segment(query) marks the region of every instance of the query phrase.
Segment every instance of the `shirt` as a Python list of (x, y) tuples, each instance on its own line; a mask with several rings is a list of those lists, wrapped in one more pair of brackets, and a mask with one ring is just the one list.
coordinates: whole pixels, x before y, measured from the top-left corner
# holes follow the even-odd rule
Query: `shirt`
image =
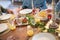
[[(46, 9), (47, 8), (46, 4), (46, 0), (33, 0), (33, 4), (35, 8)], [(32, 8), (32, 0), (23, 0), (23, 4), (22, 7), (25, 8), (23, 7)]]

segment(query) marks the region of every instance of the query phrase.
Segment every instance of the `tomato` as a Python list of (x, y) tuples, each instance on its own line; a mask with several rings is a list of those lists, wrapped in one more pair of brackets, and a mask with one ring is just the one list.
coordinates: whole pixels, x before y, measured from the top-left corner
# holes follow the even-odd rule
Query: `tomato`
[(21, 21), (24, 23), (27, 23), (27, 18), (25, 18)]
[(51, 19), (52, 17), (52, 15), (50, 13), (48, 16), (48, 19)]

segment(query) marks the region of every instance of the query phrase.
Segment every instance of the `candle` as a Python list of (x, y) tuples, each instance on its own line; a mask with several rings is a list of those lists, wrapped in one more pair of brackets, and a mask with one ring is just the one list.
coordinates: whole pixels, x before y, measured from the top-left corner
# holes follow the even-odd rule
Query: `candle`
[(52, 4), (53, 10), (53, 18), (51, 19), (55, 20), (55, 0), (52, 0)]
[(32, 9), (34, 9), (34, 7), (33, 0), (32, 1)]
[(60, 33), (58, 33), (59, 38), (60, 37)]

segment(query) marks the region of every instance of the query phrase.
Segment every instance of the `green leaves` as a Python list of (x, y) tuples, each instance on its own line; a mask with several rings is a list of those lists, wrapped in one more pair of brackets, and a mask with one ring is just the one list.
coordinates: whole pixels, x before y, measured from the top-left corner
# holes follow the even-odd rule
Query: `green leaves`
[(37, 28), (37, 27), (41, 28), (42, 33), (45, 29), (46, 30), (50, 33), (55, 33), (55, 29), (53, 28), (46, 29), (45, 27), (45, 23), (40, 21), (41, 22), (37, 22), (35, 23), (34, 17), (30, 15), (25, 16), (28, 18), (29, 25), (33, 26)]
[(39, 26), (41, 28), (45, 26), (45, 23), (41, 22), (37, 22), (35, 25), (35, 26)]
[(48, 32), (52, 33), (55, 33), (55, 29), (51, 28), (50, 29), (49, 27)]
[(29, 26), (30, 25), (34, 26), (35, 24), (34, 16), (33, 18), (32, 16), (28, 14), (26, 16), (28, 19)]
[(45, 26), (45, 23), (41, 22), (37, 22), (35, 25), (35, 27), (37, 27), (41, 28), (42, 31), (46, 29), (44, 26)]

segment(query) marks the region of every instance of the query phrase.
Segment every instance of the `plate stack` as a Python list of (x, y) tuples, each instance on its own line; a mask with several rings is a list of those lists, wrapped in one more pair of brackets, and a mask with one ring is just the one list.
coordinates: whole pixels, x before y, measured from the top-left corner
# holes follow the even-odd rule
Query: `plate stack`
[(5, 34), (10, 31), (10, 30), (7, 24), (5, 23), (1, 23), (0, 26), (0, 36), (4, 34)]
[(1, 15), (0, 18), (0, 23), (4, 23), (8, 22), (12, 15), (13, 14), (3, 14), (5, 15)]

